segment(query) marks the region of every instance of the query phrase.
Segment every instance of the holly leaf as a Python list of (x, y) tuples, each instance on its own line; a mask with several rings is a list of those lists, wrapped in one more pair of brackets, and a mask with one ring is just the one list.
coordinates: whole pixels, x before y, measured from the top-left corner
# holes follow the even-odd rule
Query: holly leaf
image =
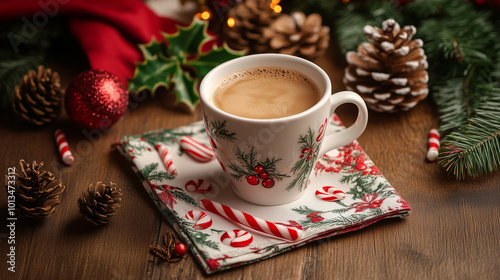
[(176, 96), (177, 103), (185, 103), (192, 111), (199, 101), (198, 84), (208, 72), (216, 66), (228, 60), (242, 56), (246, 54), (245, 52), (237, 51), (231, 49), (225, 44), (221, 47), (214, 47), (205, 52), (202, 52), (203, 46), (207, 49), (208, 44), (217, 38), (207, 33), (208, 22), (199, 20), (195, 18), (189, 26), (185, 27), (177, 26), (177, 32), (173, 34), (163, 34), (164, 38), (169, 43), (152, 41), (150, 43), (139, 46), (144, 58), (143, 62), (137, 63), (133, 78), (129, 80), (129, 91), (137, 93), (143, 90), (150, 90), (153, 96), (160, 86), (172, 88)]
[(199, 20), (195, 17), (191, 24), (187, 27), (178, 27), (178, 32), (171, 34), (165, 34), (165, 36), (168, 40), (168, 54), (172, 56), (182, 57), (186, 58), (186, 54), (195, 54), (200, 53), (200, 49), (204, 42), (209, 40), (213, 37), (207, 33), (208, 23), (204, 21)]
[(167, 46), (165, 42), (157, 42), (153, 40), (151, 42), (147, 44), (139, 45), (139, 49), (140, 49), (145, 59), (151, 59), (158, 56), (158, 55), (162, 54), (166, 55), (165, 50), (166, 52)]
[(199, 99), (199, 95), (197, 93), (196, 80), (191, 78), (187, 72), (183, 72), (182, 68), (178, 67), (176, 70), (177, 72), (172, 76), (172, 80), (175, 85), (174, 88), (177, 97), (177, 101), (186, 104), (193, 111), (196, 103)]
[(225, 43), (223, 48), (214, 49), (210, 52), (200, 55), (198, 59), (194, 60), (190, 60), (185, 63), (192, 67), (196, 70), (198, 76), (204, 77), (212, 69), (220, 64), (220, 61), (225, 61), (233, 59), (241, 56), (245, 53), (235, 51), (230, 49)]
[(169, 77), (172, 72), (176, 71), (177, 66), (175, 61), (169, 61), (165, 59), (161, 58), (157, 55), (153, 55), (148, 58), (144, 62), (137, 64), (133, 79), (129, 81), (129, 91), (132, 91), (138, 93), (146, 89), (150, 91), (154, 94), (159, 86), (164, 86), (168, 88), (170, 84)]

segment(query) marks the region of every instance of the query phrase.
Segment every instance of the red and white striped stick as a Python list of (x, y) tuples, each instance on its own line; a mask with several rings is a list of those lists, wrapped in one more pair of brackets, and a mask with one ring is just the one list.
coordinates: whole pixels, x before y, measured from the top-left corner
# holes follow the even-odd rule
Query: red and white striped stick
[(438, 130), (434, 128), (430, 130), (429, 139), (429, 146), (427, 155), (427, 159), (430, 161), (434, 161), (437, 159), (438, 155), (438, 148), (440, 145), (440, 136)]
[(265, 220), (243, 212), (222, 204), (206, 199), (202, 199), (201, 202), (203, 208), (214, 213), (218, 214), (231, 220), (234, 222), (247, 226), (258, 231), (289, 240), (294, 241), (302, 238), (304, 232), (300, 230), (275, 223), (270, 222)]
[(60, 155), (64, 163), (70, 166), (71, 165), (73, 164), (75, 160), (69, 148), (69, 146), (66, 137), (64, 133), (61, 129), (57, 129), (54, 134), (55, 136)]
[(205, 145), (193, 139), (192, 137), (186, 135), (180, 138), (180, 145), (188, 155), (199, 162), (208, 162), (212, 160), (214, 158), (214, 154), (212, 149)]
[(178, 173), (177, 169), (174, 164), (172, 159), (168, 153), (168, 150), (166, 146), (162, 144), (156, 144), (155, 147), (160, 155), (160, 157), (164, 165), (167, 170), (167, 172), (173, 175), (177, 175)]

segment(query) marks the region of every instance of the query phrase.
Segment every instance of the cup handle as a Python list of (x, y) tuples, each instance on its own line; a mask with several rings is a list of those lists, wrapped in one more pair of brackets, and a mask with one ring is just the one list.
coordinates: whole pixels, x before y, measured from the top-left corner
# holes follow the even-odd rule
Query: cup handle
[(319, 155), (321, 156), (331, 150), (348, 144), (357, 139), (363, 132), (367, 126), (368, 118), (368, 111), (364, 100), (357, 94), (351, 91), (341, 91), (330, 96), (330, 104), (331, 108), (330, 115), (334, 113), (334, 112), (339, 105), (347, 103), (352, 103), (356, 105), (358, 109), (358, 115), (356, 121), (350, 127), (343, 130), (326, 135), (321, 147)]

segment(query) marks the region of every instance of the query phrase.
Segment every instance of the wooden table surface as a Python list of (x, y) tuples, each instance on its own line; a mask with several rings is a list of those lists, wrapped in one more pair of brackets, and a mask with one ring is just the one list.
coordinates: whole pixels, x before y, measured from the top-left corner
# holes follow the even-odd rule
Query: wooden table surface
[[(66, 187), (60, 204), (53, 215), (43, 220), (18, 219), (14, 230), (16, 273), (8, 272), (5, 260), (11, 246), (7, 242), (10, 233), (7, 227), (7, 195), (0, 195), (0, 279), (201, 279), (207, 277), (189, 254), (179, 263), (160, 263), (149, 251), (149, 246), (158, 244), (162, 235), (173, 230), (149, 197), (127, 162), (111, 145), (120, 137), (156, 129), (182, 126), (201, 119), (199, 107), (193, 115), (165, 106), (167, 97), (163, 95), (148, 97), (129, 110), (126, 116), (107, 133), (86, 135), (70, 122), (65, 112), (56, 122), (46, 127), (30, 128), (15, 121), (11, 115), (3, 115), (0, 127), (0, 172), (6, 174), (9, 167), (19, 166), (19, 159), (45, 161), (45, 168), (60, 177)], [(361, 230), (312, 243), (264, 261), (211, 275), (211, 279), (492, 279), (500, 278), (500, 172), (480, 178), (458, 181), (448, 175), (438, 164), (426, 162), (427, 140), (429, 130), (439, 122), (436, 111), (429, 98), (408, 112), (389, 114), (371, 112), (368, 127), (358, 141), (387, 179), (412, 207), (413, 211), (409, 218), (384, 220)], [(123, 191), (123, 201), (118, 213), (106, 226), (96, 227), (83, 221), (78, 211), (77, 199), (89, 185), (98, 181), (115, 182)], [(342, 83), (344, 61), (333, 46), (326, 54), (315, 60), (331, 76), (335, 91), (344, 89)], [(71, 167), (62, 166), (52, 132), (59, 127), (64, 129), (77, 162)], [(87, 65), (54, 65), (61, 73), (64, 86)], [(344, 106), (338, 113), (346, 124), (353, 121), (349, 114), (352, 107)]]

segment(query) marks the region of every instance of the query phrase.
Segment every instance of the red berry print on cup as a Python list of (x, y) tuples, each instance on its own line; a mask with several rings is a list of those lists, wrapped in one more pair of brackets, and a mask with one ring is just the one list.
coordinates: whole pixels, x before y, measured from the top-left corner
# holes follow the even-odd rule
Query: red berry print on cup
[(251, 185), (257, 185), (259, 184), (259, 180), (256, 176), (252, 175), (250, 175), (246, 177), (247, 182)]
[(264, 171), (264, 172), (259, 173), (258, 176), (259, 178), (264, 179), (268, 178), (269, 177), (269, 173), (268, 173)]
[(254, 167), (254, 171), (257, 173), (260, 173), (264, 171), (265, 170), (263, 166), (259, 165), (258, 165)]
[(273, 180), (269, 178), (265, 179), (262, 182), (262, 186), (266, 188), (272, 188), (275, 184), (274, 180)]
[(277, 170), (276, 163), (282, 159), (269, 158), (262, 161), (257, 160), (258, 155), (253, 148), (247, 153), (238, 149), (237, 154), (238, 162), (229, 163), (228, 166), (232, 171), (232, 177), (238, 180), (245, 179), (248, 184), (252, 186), (259, 186), (266, 188), (270, 188), (274, 187), (276, 180), (281, 180), (289, 175), (278, 173)]

